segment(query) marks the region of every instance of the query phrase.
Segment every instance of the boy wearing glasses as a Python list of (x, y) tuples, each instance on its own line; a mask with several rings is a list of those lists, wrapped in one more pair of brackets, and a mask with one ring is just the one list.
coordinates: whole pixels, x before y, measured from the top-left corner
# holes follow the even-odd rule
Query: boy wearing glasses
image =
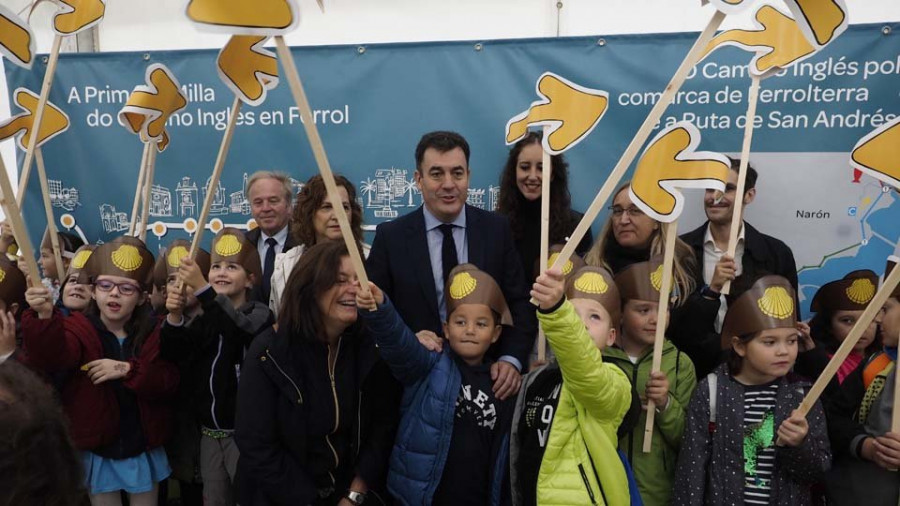
[(167, 286), (166, 306), (169, 312), (162, 330), (162, 353), (183, 366), (185, 387), (190, 404), (194, 406), (196, 421), (200, 427), (200, 471), (203, 483), (204, 504), (208, 506), (234, 505), (232, 485), (239, 455), (233, 436), (238, 382), (243, 355), (253, 338), (272, 323), (271, 313), (265, 304), (247, 299), (250, 291), (262, 276), (257, 248), (246, 239), (242, 231), (226, 227), (218, 233), (213, 241), (207, 282), (197, 260), (188, 257), (188, 249), (174, 244), (168, 251), (166, 261), (183, 280), (185, 292), (196, 297), (203, 312), (186, 325), (184, 316), (187, 298), (185, 293), (176, 291), (174, 283)]

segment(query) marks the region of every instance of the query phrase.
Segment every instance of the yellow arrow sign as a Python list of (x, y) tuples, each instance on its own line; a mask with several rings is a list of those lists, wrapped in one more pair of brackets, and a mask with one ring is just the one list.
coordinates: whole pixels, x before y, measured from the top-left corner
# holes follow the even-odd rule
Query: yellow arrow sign
[(528, 127), (542, 125), (550, 127), (550, 132), (543, 140), (544, 150), (553, 155), (560, 154), (584, 139), (600, 121), (608, 108), (608, 92), (582, 87), (550, 72), (545, 72), (538, 80), (536, 86), (537, 94), (543, 98), (534, 102), (528, 110), (510, 119), (506, 126), (506, 143), (511, 146), (526, 135)]
[(848, 26), (848, 11), (844, 0), (785, 0), (786, 4), (797, 20), (800, 28), (810, 43), (818, 49), (820, 49), (832, 41), (846, 30)]
[(186, 107), (187, 101), (181, 91), (177, 81), (168, 68), (161, 64), (153, 64), (147, 68), (145, 78), (147, 85), (141, 85), (137, 86), (118, 115), (119, 123), (129, 129), (132, 133), (139, 134), (144, 142), (151, 140), (158, 141), (163, 135), (168, 118), (174, 113)]
[(267, 91), (276, 87), (279, 81), (278, 74), (278, 64), (274, 54), (263, 47), (269, 36), (251, 36), (237, 35), (232, 37), (221, 51), (217, 60), (217, 65), (219, 76), (225, 83), (241, 100), (250, 105), (257, 106), (265, 100)]
[[(39, 101), (39, 96), (26, 88), (18, 88), (14, 94), (14, 104), (26, 112), (17, 115), (0, 124), (0, 141), (16, 134), (16, 142), (21, 151), (26, 151), (32, 132), (34, 117)], [(66, 131), (69, 127), (69, 120), (66, 114), (56, 106), (48, 101), (44, 110), (44, 114), (40, 126), (40, 133), (36, 146), (41, 146), (50, 139)]]
[(684, 198), (678, 188), (706, 188), (724, 191), (730, 168), (730, 161), (723, 155), (716, 153), (695, 151), (701, 140), (700, 131), (691, 123), (685, 121), (676, 123), (659, 133), (649, 144), (638, 163), (629, 190), (632, 201), (644, 212), (658, 221), (670, 223), (678, 218), (683, 208)]
[(866, 135), (857, 143), (851, 154), (850, 165), (870, 175), (895, 187), (900, 189), (900, 116)]
[(32, 64), (35, 51), (35, 41), (29, 25), (4, 6), (0, 4), (0, 53), (13, 63), (19, 66), (30, 69)]
[(806, 39), (799, 25), (791, 18), (770, 5), (764, 5), (757, 10), (754, 23), (758, 29), (754, 30), (733, 29), (720, 33), (706, 47), (704, 58), (713, 51), (724, 46), (736, 46), (755, 53), (749, 68), (751, 74), (764, 78), (775, 74), (780, 70), (812, 56), (817, 51)]
[(66, 36), (71, 35), (92, 27), (100, 22), (104, 16), (105, 12), (105, 0), (56, 0), (60, 5), (60, 10), (54, 17), (53, 23), (54, 31), (61, 36)]
[(710, 3), (714, 5), (716, 9), (726, 14), (735, 14), (744, 10), (752, 4), (754, 0), (702, 0), (700, 3), (704, 5)]
[(190, 0), (186, 10), (188, 18), (210, 30), (243, 35), (282, 35), (294, 29), (299, 22), (299, 9), (295, 0)]

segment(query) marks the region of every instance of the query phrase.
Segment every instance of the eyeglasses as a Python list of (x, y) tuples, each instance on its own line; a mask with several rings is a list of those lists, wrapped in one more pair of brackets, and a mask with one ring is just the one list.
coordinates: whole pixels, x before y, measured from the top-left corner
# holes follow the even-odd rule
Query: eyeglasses
[(126, 296), (134, 295), (140, 291), (140, 287), (131, 283), (117, 283), (107, 280), (99, 280), (94, 283), (95, 288), (102, 292), (110, 292), (117, 287), (120, 294)]
[(626, 214), (630, 217), (634, 217), (643, 216), (646, 214), (636, 206), (631, 206), (627, 208), (623, 208), (620, 206), (611, 206), (607, 208), (612, 214), (616, 218), (621, 218), (623, 214)]

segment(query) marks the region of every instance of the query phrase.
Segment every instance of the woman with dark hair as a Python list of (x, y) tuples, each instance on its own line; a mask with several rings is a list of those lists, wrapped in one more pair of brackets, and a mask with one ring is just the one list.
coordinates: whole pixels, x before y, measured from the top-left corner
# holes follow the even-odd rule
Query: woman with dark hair
[[(269, 306), (277, 319), (286, 282), (299, 258), (307, 250), (313, 246), (327, 240), (342, 240), (341, 232), (332, 202), (327, 197), (327, 192), (322, 176), (317, 174), (309, 179), (298, 194), (291, 219), (291, 236), (297, 240), (298, 246), (276, 256), (271, 282)], [(364, 256), (368, 256), (370, 246), (364, 243), (362, 230), (363, 212), (356, 196), (356, 190), (350, 181), (340, 175), (335, 175), (335, 180), (344, 210), (350, 220), (351, 231)]]
[[(542, 176), (543, 162), (542, 133), (538, 131), (529, 131), (526, 136), (515, 144), (510, 151), (501, 177), (500, 186), (498, 213), (506, 216), (509, 220), (516, 246), (528, 279), (533, 281), (539, 273), (537, 267), (540, 251)], [(549, 245), (564, 243), (584, 215), (571, 209), (571, 198), (568, 186), (568, 165), (562, 155), (551, 156)], [(576, 254), (585, 255), (593, 241), (590, 230), (576, 248)]]
[(67, 423), (51, 388), (25, 367), (13, 361), (0, 362), (0, 491), (0, 505), (9, 506), (29, 504), (63, 506), (78, 506), (83, 504), (85, 494), (81, 463), (69, 437)]
[(240, 451), (236, 481), (239, 503), (244, 506), (269, 505), (330, 505), (383, 504), (385, 478), (397, 423), (400, 391), (388, 368), (378, 357), (374, 341), (357, 320), (356, 300), (359, 284), (344, 242), (324, 241), (308, 249), (299, 259), (284, 289), (284, 299), (277, 326), (256, 338), (248, 351), (242, 370), (238, 393), (235, 438)]

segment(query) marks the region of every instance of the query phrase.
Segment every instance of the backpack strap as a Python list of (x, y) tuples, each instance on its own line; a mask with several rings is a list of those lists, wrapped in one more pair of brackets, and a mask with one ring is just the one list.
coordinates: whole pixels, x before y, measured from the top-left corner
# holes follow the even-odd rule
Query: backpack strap
[(707, 374), (707, 378), (709, 390), (709, 433), (711, 434), (715, 432), (716, 428), (717, 406), (717, 376), (714, 372)]

